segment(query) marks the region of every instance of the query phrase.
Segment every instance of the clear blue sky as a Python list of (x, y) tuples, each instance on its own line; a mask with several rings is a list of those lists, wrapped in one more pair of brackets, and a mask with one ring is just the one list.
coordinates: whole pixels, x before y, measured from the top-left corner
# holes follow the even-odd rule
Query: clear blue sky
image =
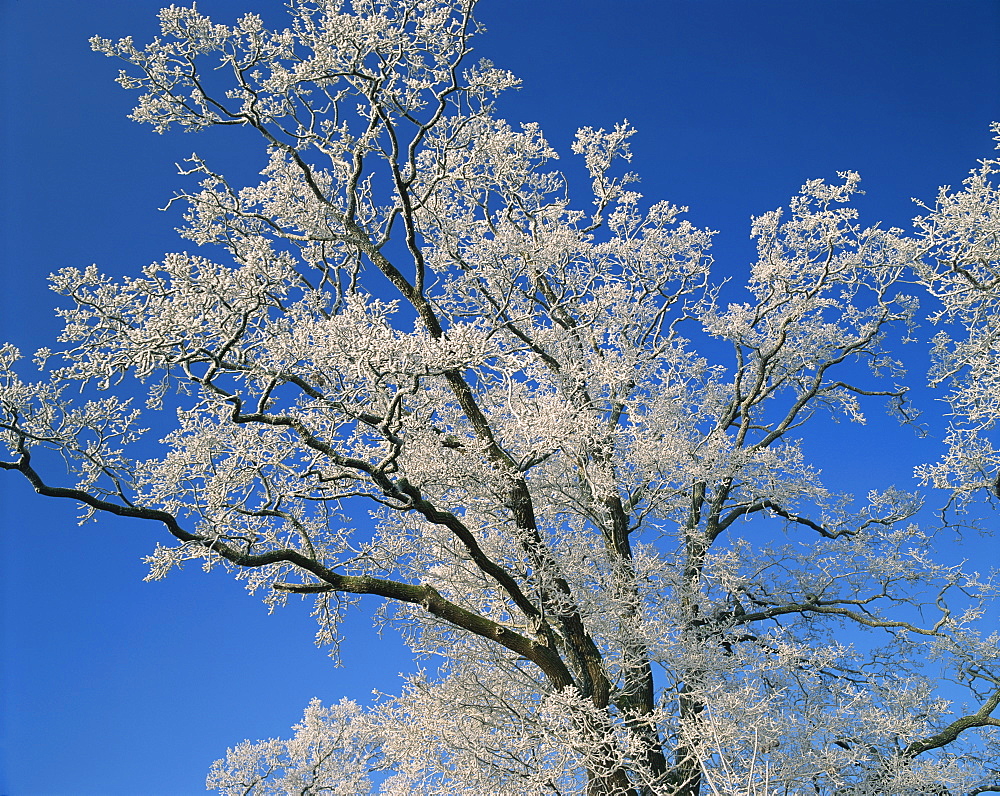
[[(720, 270), (738, 276), (751, 257), (748, 217), (784, 204), (804, 180), (852, 168), (864, 177), (863, 218), (904, 227), (914, 212), (910, 196), (932, 199), (939, 184), (956, 184), (992, 147), (988, 124), (1000, 118), (1000, 4), (991, 0), (483, 0), (480, 15), (491, 31), (478, 42), (478, 53), (523, 77), (526, 87), (502, 102), (501, 111), (512, 121), (537, 121), (563, 153), (578, 125), (609, 126), (626, 117), (637, 127), (633, 168), (641, 173), (643, 194), (690, 206), (693, 222), (722, 231), (716, 253)], [(299, 605), (268, 616), (262, 604), (222, 574), (187, 570), (161, 582), (146, 585), (141, 557), (151, 551), (161, 531), (143, 524), (105, 520), (80, 531), (73, 507), (36, 499), (14, 476), (0, 477), (0, 593), (2, 597), (2, 796), (169, 796), (200, 793), (209, 763), (241, 739), (284, 735), (311, 697), (367, 699), (372, 689), (395, 691), (398, 672), (412, 668), (395, 637), (377, 638), (363, 615), (350, 622), (342, 669), (335, 669), (311, 643), (314, 627)], [(92, 34), (148, 41), (155, 33), (155, 0), (0, 0), (0, 150), (2, 154), (0, 336), (28, 351), (50, 343), (58, 329), (45, 276), (57, 268), (95, 263), (110, 274), (130, 274), (168, 251), (191, 247), (174, 236), (179, 217), (156, 212), (182, 182), (172, 165), (194, 150), (252, 174), (262, 163), (260, 151), (232, 148), (223, 136), (157, 135), (124, 119), (134, 98), (112, 82), (118, 65), (88, 51)], [(200, 9), (226, 23), (250, 9), (283, 26), (281, 0), (202, 0)], [(910, 443), (888, 431), (865, 442), (902, 487), (912, 462), (883, 452)]]

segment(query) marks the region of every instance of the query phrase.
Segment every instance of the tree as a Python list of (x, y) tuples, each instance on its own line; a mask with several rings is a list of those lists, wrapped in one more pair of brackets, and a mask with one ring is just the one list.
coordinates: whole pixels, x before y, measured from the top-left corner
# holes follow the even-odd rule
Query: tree
[[(1000, 398), (997, 367), (1000, 356), (1000, 277), (997, 232), (1000, 227), (1000, 195), (991, 180), (1000, 170), (1000, 161), (988, 159), (964, 181), (964, 189), (955, 192), (942, 187), (936, 205), (915, 221), (928, 249), (928, 255), (917, 264), (918, 279), (939, 302), (940, 307), (932, 317), (934, 323), (951, 322), (959, 331), (942, 330), (934, 337), (932, 385), (950, 384), (948, 399), (954, 419), (947, 432), (948, 452), (939, 464), (919, 469), (925, 482), (952, 491), (954, 507), (962, 511), (973, 496), (985, 489), (1000, 498), (1000, 455), (988, 437), (1000, 418)], [(1000, 125), (993, 125), (994, 132), (1000, 136)], [(964, 339), (953, 339), (955, 333)]]
[[(913, 234), (861, 226), (849, 205), (858, 175), (808, 182), (789, 207), (754, 220), (758, 256), (742, 294), (711, 276), (710, 237), (669, 203), (646, 204), (617, 163), (629, 159), (629, 126), (579, 131), (574, 148), (589, 172), (593, 206), (570, 205), (568, 180), (549, 165), (556, 155), (535, 125), (514, 128), (493, 116), (492, 98), (518, 81), (486, 61), (467, 65), (473, 0), (294, 2), (291, 30), (271, 32), (252, 14), (229, 29), (183, 7), (161, 11), (163, 37), (145, 48), (96, 38), (94, 48), (130, 64), (120, 83), (143, 92), (133, 118), (156, 128), (234, 126), (259, 133), (269, 154), (260, 184), (241, 188), (195, 155), (185, 173), (201, 178), (199, 189), (177, 197), (188, 204), (186, 238), (227, 249), (227, 262), (174, 253), (136, 278), (114, 281), (93, 268), (60, 270), (53, 284), (69, 301), (62, 350), (38, 352), (49, 381), (22, 382), (9, 345), (0, 356), (4, 469), (21, 473), (39, 493), (160, 525), (174, 541), (149, 556), (154, 579), (187, 559), (227, 568), (274, 604), (295, 593), (314, 598), (321, 643), (334, 642), (338, 617), (359, 598), (381, 598), (415, 650), (445, 660), (438, 674), (411, 677), (401, 695), (372, 707), (310, 705), (292, 740), (239, 745), (209, 775), (221, 792), (698, 794), (743, 792), (897, 794), (996, 791), (997, 638), (980, 632), (993, 583), (933, 559), (933, 535), (914, 522), (922, 498), (887, 487), (859, 501), (825, 486), (798, 436), (827, 416), (863, 421), (862, 402), (881, 398), (904, 423), (913, 420), (897, 345), (919, 318), (914, 278), (945, 302), (937, 320), (968, 331), (970, 344), (939, 337), (937, 380), (950, 381), (960, 421), (951, 438), (978, 440), (923, 472), (962, 497), (989, 485), (997, 455), (983, 441), (997, 413), (986, 400), (993, 361), (995, 164), (986, 164), (959, 193), (944, 192)], [(176, 426), (158, 447), (141, 425), (166, 408), (176, 412)], [(146, 386), (146, 410), (133, 407), (134, 379)], [(76, 480), (59, 481), (57, 456)]]

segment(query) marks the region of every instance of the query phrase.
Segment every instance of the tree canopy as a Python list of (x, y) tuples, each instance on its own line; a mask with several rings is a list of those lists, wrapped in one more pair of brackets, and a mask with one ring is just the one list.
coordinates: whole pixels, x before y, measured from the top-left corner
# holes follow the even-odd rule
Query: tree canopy
[[(79, 501), (89, 519), (108, 512), (156, 525), (161, 543), (149, 557), (151, 579), (189, 560), (227, 569), (273, 605), (296, 593), (314, 599), (319, 644), (336, 645), (338, 620), (358, 599), (382, 600), (384, 622), (399, 625), (412, 649), (445, 662), (369, 708), (311, 703), (291, 740), (239, 744), (210, 771), (209, 785), (224, 793), (648, 794), (769, 793), (875, 794), (976, 793), (1000, 789), (994, 711), (1000, 702), (997, 637), (986, 618), (996, 587), (991, 577), (935, 558), (935, 527), (919, 518), (925, 494), (876, 483), (860, 498), (826, 484), (802, 442), (825, 417), (864, 423), (866, 413), (886, 411), (919, 430), (902, 346), (936, 323), (930, 380), (946, 390), (953, 412), (942, 459), (916, 464), (923, 485), (948, 490), (946, 521), (995, 491), (1000, 456), (989, 440), (998, 418), (998, 160), (985, 160), (958, 189), (945, 188), (908, 231), (863, 225), (851, 205), (859, 175), (808, 181), (786, 207), (753, 219), (757, 257), (740, 286), (713, 275), (712, 232), (690, 224), (679, 206), (642, 197), (626, 167), (631, 126), (579, 130), (572, 148), (590, 177), (582, 200), (538, 126), (496, 119), (493, 98), (519, 83), (510, 73), (470, 56), (474, 0), (293, 1), (291, 28), (271, 31), (252, 13), (230, 27), (176, 6), (161, 11), (162, 37), (147, 45), (93, 38), (94, 50), (126, 61), (120, 84), (141, 94), (132, 118), (157, 130), (233, 126), (257, 132), (269, 159), (257, 185), (241, 185), (195, 154), (183, 169), (198, 184), (175, 198), (187, 206), (182, 236), (225, 255), (171, 253), (133, 277), (114, 279), (92, 268), (62, 268), (51, 281), (66, 302), (59, 348), (35, 353), (46, 378), (28, 382), (13, 346), (0, 348), (0, 468), (23, 475), (40, 495)], [(167, 435), (146, 431), (167, 412), (177, 419)]]

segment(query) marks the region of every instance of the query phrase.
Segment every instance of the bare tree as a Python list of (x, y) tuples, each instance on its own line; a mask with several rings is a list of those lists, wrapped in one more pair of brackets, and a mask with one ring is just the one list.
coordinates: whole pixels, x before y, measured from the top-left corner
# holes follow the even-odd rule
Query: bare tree
[[(439, 653), (447, 662), (436, 677), (412, 676), (401, 694), (371, 707), (310, 705), (292, 740), (241, 744), (213, 768), (209, 784), (225, 793), (699, 794), (718, 793), (925, 794), (996, 790), (997, 638), (979, 632), (993, 583), (932, 558), (932, 537), (913, 522), (922, 498), (888, 487), (859, 501), (825, 486), (799, 440), (822, 414), (859, 421), (872, 397), (908, 422), (907, 389), (894, 347), (916, 318), (912, 268), (942, 296), (964, 279), (983, 296), (995, 296), (996, 280), (964, 262), (935, 271), (928, 263), (956, 228), (942, 209), (914, 236), (859, 224), (849, 202), (860, 178), (807, 182), (788, 208), (754, 219), (758, 252), (742, 302), (724, 306), (711, 272), (710, 232), (693, 227), (671, 203), (645, 204), (616, 164), (629, 158), (629, 126), (580, 130), (573, 148), (591, 175), (590, 207), (576, 210), (552, 150), (535, 125), (512, 126), (494, 117), (491, 98), (518, 80), (486, 61), (467, 64), (475, 0), (292, 0), (292, 28), (271, 32), (252, 14), (228, 28), (184, 7), (161, 11), (163, 37), (146, 47), (94, 38), (95, 50), (125, 59), (121, 85), (142, 93), (132, 118), (158, 129), (236, 126), (258, 132), (268, 157), (259, 185), (240, 188), (195, 155), (185, 171), (201, 184), (176, 198), (187, 204), (185, 237), (226, 249), (226, 262), (173, 253), (133, 278), (115, 281), (93, 269), (62, 269), (53, 284), (69, 301), (62, 350), (38, 352), (49, 380), (27, 384), (15, 372), (16, 350), (0, 349), (0, 428), (8, 452), (0, 467), (25, 476), (38, 493), (160, 526), (167, 541), (148, 558), (153, 579), (188, 559), (225, 567), (276, 604), (291, 594), (313, 595), (321, 643), (333, 642), (340, 614), (359, 598), (382, 598), (415, 652)], [(176, 410), (177, 424), (158, 449), (141, 428), (146, 412)], [(971, 708), (955, 709), (942, 696), (942, 682), (963, 689)], [(146, 385), (147, 409), (134, 408), (135, 383)], [(63, 482), (52, 452), (61, 457), (74, 480)]]

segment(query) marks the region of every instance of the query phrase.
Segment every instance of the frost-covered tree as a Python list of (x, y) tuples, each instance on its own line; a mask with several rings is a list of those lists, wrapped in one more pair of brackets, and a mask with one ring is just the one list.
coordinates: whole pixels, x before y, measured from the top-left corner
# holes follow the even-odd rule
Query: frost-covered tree
[[(26, 477), (38, 493), (160, 526), (167, 542), (149, 557), (151, 579), (190, 559), (227, 568), (274, 604), (296, 593), (314, 598), (320, 644), (334, 643), (341, 613), (359, 599), (377, 599), (415, 651), (447, 662), (372, 706), (310, 704), (292, 740), (240, 744), (212, 769), (208, 784), (224, 793), (447, 794), (938, 794), (1000, 791), (998, 638), (982, 627), (991, 581), (934, 560), (930, 533), (913, 522), (922, 499), (887, 486), (858, 500), (824, 484), (800, 441), (825, 416), (862, 422), (865, 403), (885, 403), (904, 423), (911, 419), (897, 346), (918, 319), (914, 279), (945, 303), (937, 319), (969, 338), (938, 337), (936, 381), (951, 380), (957, 413), (952, 454), (923, 474), (964, 494), (988, 484), (998, 457), (984, 437), (997, 417), (997, 195), (990, 161), (956, 194), (945, 191), (913, 234), (861, 226), (849, 204), (860, 178), (808, 182), (787, 208), (753, 220), (758, 252), (742, 294), (711, 275), (710, 231), (694, 228), (671, 203), (646, 203), (617, 164), (629, 158), (629, 126), (580, 130), (573, 148), (590, 173), (590, 197), (575, 203), (539, 128), (495, 119), (492, 98), (518, 81), (489, 62), (467, 63), (475, 0), (292, 0), (292, 27), (271, 32), (252, 14), (228, 28), (184, 7), (161, 11), (163, 36), (145, 48), (95, 37), (94, 49), (127, 62), (119, 82), (142, 93), (133, 118), (157, 129), (235, 126), (259, 133), (268, 157), (259, 185), (239, 186), (195, 155), (184, 172), (201, 180), (186, 201), (186, 238), (226, 250), (222, 260), (177, 253), (125, 280), (68, 267), (52, 277), (67, 304), (61, 350), (37, 353), (48, 380), (23, 382), (12, 346), (0, 348), (0, 428), (7, 453), (0, 467)], [(145, 415), (176, 413), (176, 425), (159, 444), (143, 428)]]
[[(985, 489), (1000, 498), (1000, 453), (989, 438), (1000, 420), (1000, 192), (993, 181), (1000, 172), (1000, 160), (987, 159), (964, 181), (962, 190), (952, 192), (949, 186), (941, 189), (935, 206), (915, 221), (927, 247), (927, 256), (917, 265), (920, 280), (939, 302), (940, 309), (931, 318), (958, 331), (943, 330), (934, 337), (932, 385), (948, 385), (953, 421), (947, 432), (948, 452), (938, 465), (922, 467), (920, 473), (926, 482), (953, 491), (955, 508), (962, 509), (973, 495)], [(1000, 142), (1000, 124), (993, 127)]]

